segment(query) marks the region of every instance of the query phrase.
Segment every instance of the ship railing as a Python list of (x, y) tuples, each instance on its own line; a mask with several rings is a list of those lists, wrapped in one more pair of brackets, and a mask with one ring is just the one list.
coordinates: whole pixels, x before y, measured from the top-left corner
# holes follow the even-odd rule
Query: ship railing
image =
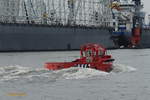
[(143, 28), (145, 30), (150, 30), (150, 25), (143, 25), (142, 29)]
[(80, 20), (76, 19), (75, 21), (70, 21), (75, 23), (68, 23), (68, 20), (64, 19), (60, 18), (62, 19), (58, 18), (53, 20), (51, 20), (51, 18), (38, 17), (34, 17), (18, 16), (19, 17), (13, 16), (0, 16), (0, 22), (3, 23), (9, 23), (14, 24), (12, 23), (19, 24), (23, 24), (38, 25), (50, 25), (48, 26), (53, 25), (59, 26), (57, 25), (68, 26), (80, 26), (95, 27), (111, 27), (110, 23), (109, 21), (105, 21), (104, 19), (104, 21), (100, 21), (86, 20)]

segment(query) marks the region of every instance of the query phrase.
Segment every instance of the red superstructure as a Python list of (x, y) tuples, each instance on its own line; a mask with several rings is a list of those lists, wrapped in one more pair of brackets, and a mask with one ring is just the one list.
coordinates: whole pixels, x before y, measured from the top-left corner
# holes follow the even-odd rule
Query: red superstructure
[(98, 44), (90, 44), (92, 43), (81, 46), (81, 52), (80, 50), (81, 55), (80, 59), (76, 59), (75, 61), (69, 62), (51, 62), (45, 63), (45, 68), (48, 68), (50, 70), (57, 70), (66, 68), (75, 67), (91, 68), (103, 71), (108, 72), (112, 70), (112, 64), (114, 60), (115, 59), (112, 59), (111, 55), (107, 55), (106, 53), (107, 53), (105, 48), (102, 46)]
[(139, 27), (135, 27), (133, 30), (132, 39), (131, 40), (132, 46), (134, 46), (139, 45), (139, 44), (141, 40), (141, 28)]

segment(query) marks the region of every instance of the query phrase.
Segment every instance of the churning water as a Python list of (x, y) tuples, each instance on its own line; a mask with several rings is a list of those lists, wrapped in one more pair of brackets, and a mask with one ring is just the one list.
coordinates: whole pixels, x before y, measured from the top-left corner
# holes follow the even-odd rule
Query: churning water
[(61, 70), (55, 71), (50, 71), (44, 68), (39, 68), (23, 67), (18, 65), (12, 66), (6, 66), (0, 67), (0, 81), (15, 80), (29, 79), (29, 78), (31, 79), (35, 77), (40, 77), (38, 78), (44, 77), (50, 79), (50, 78), (55, 79), (80, 79), (93, 77), (98, 76), (96, 77), (101, 76), (103, 76), (115, 73), (124, 72), (128, 72), (135, 71), (136, 69), (129, 66), (127, 66), (119, 64), (114, 64), (113, 68), (114, 68), (111, 73), (109, 73), (93, 69), (87, 68), (79, 68), (75, 67)]
[(100, 71), (94, 69), (74, 68), (65, 69), (56, 71), (50, 71), (44, 68), (43, 67), (44, 63), (48, 61), (71, 61), (79, 57), (79, 51), (63, 52), (39, 52), (17, 53), (0, 53), (0, 100), (35, 100), (33, 99), (40, 100), (142, 100), (148, 100), (150, 96), (150, 65), (149, 59), (150, 59), (150, 49), (138, 49), (136, 50), (114, 50), (110, 51), (112, 54), (115, 60), (112, 72), (109, 73)]

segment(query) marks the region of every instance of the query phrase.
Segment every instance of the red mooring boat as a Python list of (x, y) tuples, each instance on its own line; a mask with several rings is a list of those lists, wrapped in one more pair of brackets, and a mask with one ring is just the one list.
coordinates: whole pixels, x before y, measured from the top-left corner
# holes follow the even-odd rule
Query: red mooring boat
[(111, 55), (107, 55), (107, 53), (106, 49), (102, 46), (98, 44), (90, 44), (92, 43), (81, 46), (81, 52), (80, 50), (81, 55), (80, 59), (77, 59), (71, 62), (49, 62), (45, 63), (45, 68), (49, 69), (50, 70), (58, 70), (68, 68), (75, 67), (90, 68), (91, 68), (107, 72), (110, 72), (112, 69), (112, 65), (114, 60)]

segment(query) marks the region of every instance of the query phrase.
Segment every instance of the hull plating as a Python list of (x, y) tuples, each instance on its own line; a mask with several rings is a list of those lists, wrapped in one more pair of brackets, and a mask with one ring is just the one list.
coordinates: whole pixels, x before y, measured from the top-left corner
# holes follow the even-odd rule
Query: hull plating
[(101, 29), (95, 28), (77, 27), (73, 27), (51, 26), (24, 25), (14, 24), (0, 24), (0, 51), (17, 51), (42, 50), (67, 50), (80, 49), (80, 45), (87, 43), (99, 43), (103, 45), (107, 48), (112, 48), (115, 46), (110, 38), (110, 33), (108, 28), (99, 28)]

